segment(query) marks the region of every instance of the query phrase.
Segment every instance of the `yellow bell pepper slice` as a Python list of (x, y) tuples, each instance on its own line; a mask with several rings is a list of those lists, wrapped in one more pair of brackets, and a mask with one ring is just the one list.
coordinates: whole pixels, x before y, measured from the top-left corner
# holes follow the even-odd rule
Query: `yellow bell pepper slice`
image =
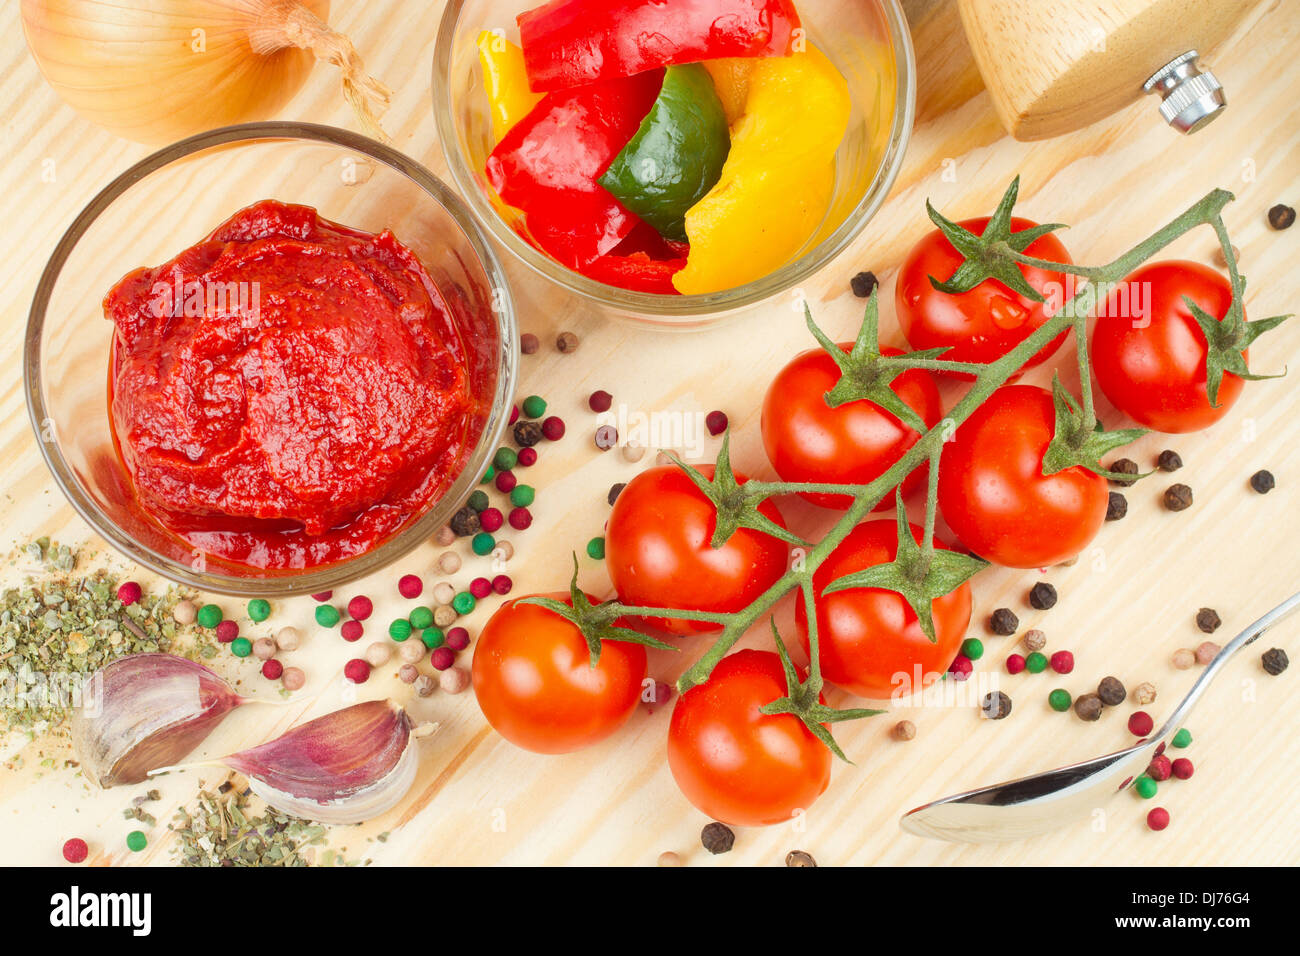
[(750, 57), (737, 57), (703, 61), (702, 64), (712, 77), (717, 93), (723, 105), (728, 124), (733, 125), (743, 116), (748, 97), (751, 78), (759, 59)]
[(761, 58), (754, 63), (744, 114), (733, 130), (731, 151), (718, 184), (685, 215), (686, 229), (691, 247), (687, 266), (674, 276), (674, 285), (682, 294), (701, 294), (733, 288), (761, 278), (791, 261), (815, 234), (827, 212), (835, 187), (835, 156), (848, 125), (852, 105), (847, 83), (829, 59), (810, 44), (804, 52), (788, 57)]
[(507, 40), (500, 31), (486, 30), (480, 33), (477, 42), (495, 141), (499, 142), (519, 120), (528, 114), (542, 98), (542, 94), (532, 92), (528, 83), (522, 50), (519, 46)]

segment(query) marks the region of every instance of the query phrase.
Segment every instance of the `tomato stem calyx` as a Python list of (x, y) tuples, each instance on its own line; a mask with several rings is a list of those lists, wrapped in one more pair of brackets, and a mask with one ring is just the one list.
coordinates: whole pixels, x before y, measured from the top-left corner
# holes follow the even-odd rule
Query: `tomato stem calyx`
[(1116, 473), (1100, 465), (1101, 458), (1113, 450), (1136, 440), (1148, 432), (1142, 428), (1131, 428), (1108, 431), (1088, 412), (1060, 382), (1059, 376), (1054, 374), (1052, 387), (1055, 410), (1054, 436), (1043, 456), (1042, 475), (1049, 476), (1075, 466), (1080, 466), (1106, 478), (1130, 481), (1146, 476)]

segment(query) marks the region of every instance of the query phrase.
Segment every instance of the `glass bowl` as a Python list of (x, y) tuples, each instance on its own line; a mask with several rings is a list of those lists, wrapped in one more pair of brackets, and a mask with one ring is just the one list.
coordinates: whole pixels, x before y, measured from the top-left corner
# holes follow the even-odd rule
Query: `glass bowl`
[(803, 0), (798, 5), (809, 40), (830, 57), (849, 83), (853, 104), (849, 128), (837, 154), (837, 184), (822, 228), (798, 259), (759, 280), (734, 289), (702, 295), (671, 296), (629, 291), (599, 283), (568, 269), (527, 243), (516, 231), (514, 219), (485, 180), (484, 165), (494, 145), (475, 41), (482, 30), (502, 30), (517, 43), (516, 15), (539, 5), (542, 0), (448, 0), (438, 32), (433, 69), (433, 104), (440, 140), (452, 179), (476, 215), (496, 239), (533, 270), (613, 315), (662, 328), (690, 329), (705, 326), (800, 285), (851, 244), (883, 202), (899, 171), (912, 125), (915, 102), (915, 64), (908, 25), (897, 0)]
[[(423, 166), (392, 148), (345, 130), (299, 123), (272, 122), (226, 127), (190, 137), (153, 154), (118, 176), (88, 204), (63, 236), (40, 278), (27, 325), (24, 360), (25, 391), (31, 420), (48, 467), (71, 504), (93, 529), (127, 557), (174, 581), (206, 591), (249, 596), (323, 592), (378, 570), (430, 538), (460, 507), (486, 469), (506, 427), (516, 378), (518, 333), (511, 297), (498, 259), (462, 201)], [(477, 343), (474, 373), (477, 402), (471, 425), (472, 452), (443, 494), (391, 536), (364, 553), (329, 565), (290, 570), (261, 570), (205, 554), (165, 529), (139, 505), (115, 447), (108, 410), (108, 365), (114, 328), (102, 311), (103, 295), (132, 268), (162, 263), (199, 240), (236, 211), (266, 197), (315, 207), (324, 218), (373, 233), (388, 228), (421, 259), (436, 283), (468, 343)]]

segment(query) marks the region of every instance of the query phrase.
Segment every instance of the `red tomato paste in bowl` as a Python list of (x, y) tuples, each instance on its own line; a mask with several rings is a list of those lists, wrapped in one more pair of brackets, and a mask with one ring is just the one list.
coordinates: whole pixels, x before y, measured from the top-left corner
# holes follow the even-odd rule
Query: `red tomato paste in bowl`
[(162, 265), (130, 272), (106, 295), (103, 309), (116, 328), (110, 370), (110, 414), (118, 450), (141, 505), (165, 527), (205, 554), (260, 569), (308, 569), (359, 555), (396, 533), (453, 483), (473, 449), (477, 406), (470, 353), (440, 291), (419, 259), (389, 232), (365, 233), (320, 218), (313, 208), (266, 200), (238, 212), (206, 238)]

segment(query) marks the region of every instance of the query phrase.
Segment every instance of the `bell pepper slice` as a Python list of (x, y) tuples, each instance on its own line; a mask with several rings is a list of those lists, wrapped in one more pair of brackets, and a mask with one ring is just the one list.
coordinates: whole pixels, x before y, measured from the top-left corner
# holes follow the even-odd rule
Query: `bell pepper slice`
[(714, 82), (716, 92), (723, 107), (729, 124), (734, 124), (743, 116), (748, 96), (750, 83), (757, 60), (753, 58), (725, 58), (705, 61), (701, 64), (710, 74)]
[(743, 117), (733, 130), (731, 151), (717, 185), (685, 215), (691, 250), (687, 266), (673, 278), (675, 287), (684, 294), (708, 293), (733, 288), (761, 278), (789, 262), (817, 232), (829, 207), (835, 184), (835, 155), (849, 123), (851, 101), (847, 83), (825, 55), (811, 46), (793, 57), (757, 60)]
[(612, 255), (600, 257), (582, 270), (584, 275), (606, 284), (629, 290), (665, 295), (679, 295), (673, 283), (673, 277), (686, 263), (686, 259), (668, 260), (655, 260), (642, 251), (625, 256)]
[(517, 17), (529, 80), (533, 90), (545, 92), (578, 86), (666, 66), (716, 58), (786, 56), (791, 53), (801, 23), (792, 0), (553, 0)]
[(542, 249), (568, 268), (580, 269), (615, 248), (640, 221), (596, 181), (639, 128), (657, 98), (663, 79), (663, 70), (650, 72), (549, 94), (500, 141), (487, 160), (486, 177), (502, 201), (523, 211), (530, 237)]
[(529, 87), (521, 48), (508, 40), (497, 30), (485, 30), (479, 34), (477, 43), (495, 142), (499, 142), (517, 122), (529, 113), (542, 100), (542, 94), (534, 93)]
[(725, 113), (708, 71), (698, 63), (668, 67), (658, 98), (635, 135), (598, 181), (624, 205), (668, 239), (686, 241), (684, 215), (717, 183), (730, 148), (730, 135)]

